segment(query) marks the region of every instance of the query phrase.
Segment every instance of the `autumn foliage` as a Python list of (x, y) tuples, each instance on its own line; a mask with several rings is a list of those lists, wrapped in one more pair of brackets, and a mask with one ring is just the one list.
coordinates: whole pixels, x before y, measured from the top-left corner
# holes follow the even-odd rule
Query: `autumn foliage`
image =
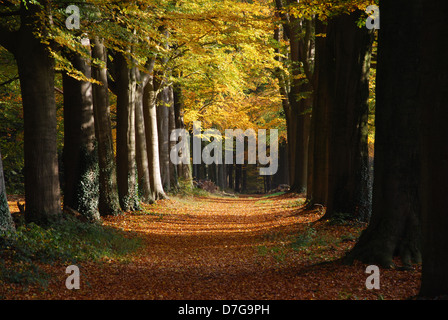
[[(81, 277), (81, 290), (69, 290), (65, 289), (65, 265), (58, 263), (41, 267), (52, 276), (46, 289), (38, 285), (32, 285), (26, 288), (8, 283), (1, 284), (3, 299), (102, 299), (222, 300), (263, 300), (267, 299), (294, 300), (299, 299), (348, 300), (406, 299), (417, 295), (420, 276), (419, 269), (398, 272), (393, 270), (381, 269), (381, 290), (367, 290), (365, 283), (367, 278), (366, 265), (359, 263), (349, 266), (342, 263), (340, 259), (354, 245), (360, 232), (365, 228), (365, 224), (337, 221), (318, 221), (322, 214), (321, 208), (306, 209), (303, 198), (284, 194), (269, 197), (249, 196), (238, 198), (218, 197), (176, 198), (161, 201), (153, 206), (145, 206), (142, 211), (106, 219), (104, 225), (121, 231), (141, 240), (141, 247), (134, 252), (118, 258), (106, 256), (97, 261), (88, 260), (79, 262)], [(17, 212), (16, 206), (11, 202), (12, 211)]]

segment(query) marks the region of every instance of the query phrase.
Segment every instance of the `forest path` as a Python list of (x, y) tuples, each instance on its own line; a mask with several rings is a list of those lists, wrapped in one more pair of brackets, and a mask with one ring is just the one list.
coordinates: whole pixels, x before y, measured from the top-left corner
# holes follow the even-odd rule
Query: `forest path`
[(260, 251), (269, 246), (277, 246), (282, 239), (297, 232), (297, 225), (316, 221), (320, 216), (318, 210), (300, 213), (304, 200), (293, 196), (285, 195), (276, 197), (246, 196), (237, 198), (223, 197), (177, 198), (160, 201), (155, 205), (146, 207), (142, 215), (134, 214), (124, 218), (111, 218), (106, 220), (106, 224), (122, 229), (136, 232), (146, 241), (145, 245), (132, 262), (125, 266), (120, 275), (126, 278), (132, 294), (151, 299), (282, 299), (286, 297), (293, 298), (290, 293), (297, 291), (293, 282), (289, 282), (283, 273), (281, 282), (274, 281), (274, 275), (278, 270), (280, 262)]
[(203, 197), (173, 198), (145, 206), (142, 211), (104, 219), (104, 225), (122, 230), (131, 237), (137, 237), (142, 240), (142, 246), (123, 261), (113, 259), (80, 263), (81, 289), (68, 291), (64, 285), (67, 277), (64, 266), (51, 266), (52, 279), (49, 290), (41, 291), (32, 289), (25, 294), (24, 299), (74, 299), (83, 300), (94, 299), (109, 300), (122, 299), (205, 300), (231, 300), (354, 299), (405, 299), (416, 294), (419, 287), (419, 270), (402, 272), (381, 270), (381, 290), (367, 290), (365, 286), (366, 277), (364, 265), (356, 263), (352, 266), (343, 265), (338, 260), (355, 244), (357, 237), (363, 228), (358, 224), (334, 225), (318, 219), (323, 215), (319, 208), (308, 210), (303, 206), (304, 200), (296, 195), (285, 194), (278, 196), (247, 196), (235, 198), (213, 197)]

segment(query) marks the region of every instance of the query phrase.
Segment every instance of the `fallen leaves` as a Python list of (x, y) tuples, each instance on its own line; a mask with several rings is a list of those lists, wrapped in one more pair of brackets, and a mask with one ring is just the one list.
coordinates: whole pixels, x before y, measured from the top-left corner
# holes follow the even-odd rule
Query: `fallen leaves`
[(223, 300), (274, 299), (278, 300), (339, 299), (405, 299), (417, 294), (420, 282), (420, 266), (411, 271), (381, 270), (381, 290), (369, 290), (365, 288), (366, 265), (355, 263), (349, 266), (341, 263), (339, 259), (354, 245), (359, 234), (365, 226), (360, 224), (333, 225), (318, 219), (323, 215), (320, 209), (306, 210), (298, 198), (290, 195), (265, 198), (258, 196), (234, 198), (200, 197), (186, 199), (173, 197), (144, 207), (142, 211), (105, 219), (105, 225), (127, 231), (144, 240), (144, 246), (124, 262), (110, 259), (98, 263), (86, 262), (81, 265), (81, 289), (70, 291), (65, 288), (65, 266), (42, 266), (53, 276), (47, 291), (34, 286), (26, 290), (11, 284), (2, 296), (7, 299), (122, 299), (181, 300), (212, 299)]

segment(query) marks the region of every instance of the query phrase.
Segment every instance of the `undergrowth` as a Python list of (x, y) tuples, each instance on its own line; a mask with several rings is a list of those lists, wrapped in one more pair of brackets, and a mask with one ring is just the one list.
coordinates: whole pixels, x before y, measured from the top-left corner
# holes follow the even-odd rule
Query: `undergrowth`
[[(297, 254), (302, 254), (310, 259), (326, 260), (332, 259), (336, 249), (345, 243), (356, 241), (359, 237), (358, 231), (343, 231), (336, 234), (330, 230), (320, 227), (317, 225), (310, 224), (294, 234), (285, 235), (279, 232), (268, 233), (263, 238), (265, 244), (257, 246), (258, 255), (272, 258), (277, 262), (281, 262)], [(333, 223), (328, 223), (327, 226), (332, 227)]]
[(45, 287), (48, 281), (48, 277), (40, 266), (44, 264), (62, 263), (73, 264), (81, 263), (88, 260), (97, 260), (107, 257), (111, 258), (124, 259), (127, 254), (136, 250), (140, 245), (139, 239), (135, 237), (129, 238), (121, 231), (96, 224), (82, 222), (69, 218), (48, 228), (44, 228), (32, 223), (18, 227), (15, 233), (0, 234), (0, 280), (24, 285), (39, 284)]

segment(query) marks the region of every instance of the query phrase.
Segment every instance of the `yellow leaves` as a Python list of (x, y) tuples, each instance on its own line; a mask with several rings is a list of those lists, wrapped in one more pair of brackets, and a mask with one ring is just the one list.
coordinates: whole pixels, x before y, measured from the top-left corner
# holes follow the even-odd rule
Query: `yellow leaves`
[(367, 6), (378, 1), (372, 0), (334, 0), (330, 1), (320, 0), (302, 0), (290, 5), (281, 11), (284, 13), (288, 13), (293, 16), (299, 19), (310, 19), (317, 15), (320, 20), (326, 20), (331, 16), (339, 14), (352, 12), (357, 9), (364, 11)]
[[(187, 15), (183, 13), (183, 32), (190, 31), (181, 41), (184, 46), (190, 49), (181, 58), (179, 63), (183, 68), (184, 78), (180, 78), (183, 88), (185, 112), (184, 119), (187, 125), (191, 125), (192, 121), (201, 121), (206, 129), (212, 126), (220, 130), (228, 128), (257, 128), (257, 117), (265, 112), (257, 112), (266, 108), (272, 108), (273, 104), (281, 105), (276, 82), (272, 82), (272, 70), (280, 67), (271, 41), (273, 27), (270, 9), (258, 1), (251, 4), (228, 1), (213, 2), (213, 7), (208, 6), (209, 1), (201, 0), (187, 5), (202, 13), (198, 15)], [(205, 3), (203, 8), (195, 7), (200, 3)], [(263, 92), (270, 92), (269, 99)]]
[(75, 79), (81, 81), (87, 81), (96, 84), (102, 84), (96, 80), (92, 78), (87, 77), (80, 71), (73, 67), (72, 63), (65, 57), (61, 54), (58, 52), (51, 50), (50, 49), (50, 54), (55, 58), (56, 64), (55, 70), (60, 70), (65, 71), (69, 75)]

